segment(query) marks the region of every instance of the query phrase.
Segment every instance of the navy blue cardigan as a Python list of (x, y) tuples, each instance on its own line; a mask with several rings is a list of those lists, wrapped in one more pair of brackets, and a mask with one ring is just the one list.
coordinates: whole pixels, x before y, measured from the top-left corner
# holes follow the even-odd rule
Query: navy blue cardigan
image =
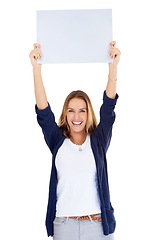
[[(114, 210), (111, 203), (110, 198), (107, 167), (106, 153), (109, 146), (112, 134), (112, 127), (115, 120), (115, 114), (114, 109), (118, 98), (117, 94), (115, 99), (108, 98), (104, 90), (103, 101), (100, 110), (100, 121), (97, 127), (90, 137), (91, 145), (95, 160), (96, 164), (97, 171), (98, 187), (98, 191), (100, 199), (103, 232), (106, 236), (114, 232), (115, 230), (116, 223), (114, 215)], [(56, 213), (56, 208), (57, 194), (56, 196), (57, 188), (57, 173), (55, 163), (55, 158), (57, 153), (65, 138), (60, 129), (57, 125), (53, 112), (51, 111), (50, 104), (45, 110), (39, 110), (36, 105), (35, 107), (37, 115), (37, 120), (41, 128), (44, 135), (45, 140), (52, 154), (52, 165), (50, 181), (49, 186), (49, 196), (46, 217), (46, 227), (48, 236), (53, 236), (53, 223)]]

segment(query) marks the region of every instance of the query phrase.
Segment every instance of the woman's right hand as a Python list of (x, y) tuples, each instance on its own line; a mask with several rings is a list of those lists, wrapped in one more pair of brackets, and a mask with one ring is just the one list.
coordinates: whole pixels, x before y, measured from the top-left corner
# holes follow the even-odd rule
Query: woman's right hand
[(40, 48), (40, 44), (38, 43), (34, 43), (34, 50), (31, 51), (29, 55), (31, 63), (33, 67), (40, 66), (42, 65), (40, 64), (38, 64), (37, 59), (42, 59), (42, 54)]

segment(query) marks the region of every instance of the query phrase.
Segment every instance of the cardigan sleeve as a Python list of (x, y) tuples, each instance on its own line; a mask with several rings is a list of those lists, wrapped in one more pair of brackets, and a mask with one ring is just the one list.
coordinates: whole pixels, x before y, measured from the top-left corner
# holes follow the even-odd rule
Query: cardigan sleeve
[(113, 99), (109, 98), (106, 94), (106, 91), (104, 91), (103, 98), (103, 103), (100, 109), (100, 121), (97, 129), (98, 133), (100, 136), (101, 141), (106, 151), (108, 151), (107, 150), (109, 146), (112, 134), (112, 128), (115, 121), (115, 119), (116, 115), (114, 110), (117, 102), (118, 97), (119, 97), (117, 93), (115, 99)]
[(49, 102), (47, 108), (43, 109), (44, 110), (39, 110), (37, 107), (37, 105), (35, 105), (35, 112), (36, 110), (38, 124), (39, 124), (42, 130), (44, 137), (46, 143), (51, 151), (52, 153), (54, 148), (58, 142), (61, 137), (62, 139), (62, 133), (60, 129), (55, 121), (55, 117), (53, 113), (49, 104)]

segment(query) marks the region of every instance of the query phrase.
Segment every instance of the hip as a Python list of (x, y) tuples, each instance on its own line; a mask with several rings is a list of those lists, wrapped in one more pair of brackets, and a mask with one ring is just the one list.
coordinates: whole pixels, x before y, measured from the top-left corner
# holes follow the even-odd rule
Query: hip
[(99, 214), (95, 214), (91, 215), (76, 217), (56, 217), (54, 221), (54, 233), (53, 240), (97, 240), (114, 240), (114, 238), (113, 234), (110, 234), (106, 236), (103, 232), (101, 215)]

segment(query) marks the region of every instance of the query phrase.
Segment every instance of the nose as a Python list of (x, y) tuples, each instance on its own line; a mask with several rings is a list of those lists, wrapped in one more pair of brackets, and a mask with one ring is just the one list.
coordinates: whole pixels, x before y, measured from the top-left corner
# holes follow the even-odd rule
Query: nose
[(74, 116), (75, 120), (78, 120), (79, 118), (79, 112), (75, 112)]

